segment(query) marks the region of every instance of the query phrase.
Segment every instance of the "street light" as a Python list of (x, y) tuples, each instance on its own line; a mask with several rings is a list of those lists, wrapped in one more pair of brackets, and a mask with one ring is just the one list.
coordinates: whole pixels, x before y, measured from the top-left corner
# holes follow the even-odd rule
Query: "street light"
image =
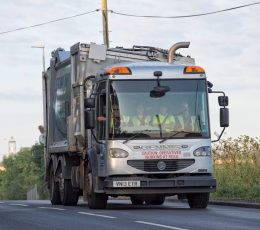
[(42, 49), (42, 56), (43, 68), (43, 72), (45, 72), (45, 46), (43, 45), (38, 45), (36, 46), (31, 46), (31, 48), (38, 48)]

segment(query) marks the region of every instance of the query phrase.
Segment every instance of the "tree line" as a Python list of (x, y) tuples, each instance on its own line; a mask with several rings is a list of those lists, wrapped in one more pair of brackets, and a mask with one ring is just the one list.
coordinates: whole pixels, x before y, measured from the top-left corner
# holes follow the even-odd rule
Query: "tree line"
[(21, 200), (26, 199), (27, 193), (34, 185), (37, 185), (39, 196), (41, 200), (48, 197), (47, 187), (44, 181), (44, 154), (43, 145), (36, 144), (29, 148), (22, 148), (17, 154), (3, 158), (2, 166), (6, 169), (4, 171), (0, 171), (0, 199), (5, 200)]

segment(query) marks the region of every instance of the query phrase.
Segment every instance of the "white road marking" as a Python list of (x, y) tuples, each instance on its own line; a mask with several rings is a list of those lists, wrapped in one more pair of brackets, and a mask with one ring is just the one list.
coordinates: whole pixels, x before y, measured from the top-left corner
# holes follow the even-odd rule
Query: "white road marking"
[(58, 208), (50, 207), (37, 207), (41, 209), (45, 209), (58, 210), (63, 211), (67, 209)]
[(0, 202), (0, 204), (3, 204), (5, 202)]
[(101, 217), (113, 219), (114, 218), (118, 218), (116, 217), (110, 216), (98, 214), (90, 213), (83, 212), (79, 212), (77, 213), (87, 215)]
[(10, 204), (8, 205), (15, 206), (21, 206), (26, 207), (30, 205), (22, 204)]
[(148, 225), (156, 226), (169, 229), (180, 230), (187, 230), (189, 229), (185, 229), (172, 226), (165, 225), (148, 222), (140, 221), (135, 221), (135, 222)]

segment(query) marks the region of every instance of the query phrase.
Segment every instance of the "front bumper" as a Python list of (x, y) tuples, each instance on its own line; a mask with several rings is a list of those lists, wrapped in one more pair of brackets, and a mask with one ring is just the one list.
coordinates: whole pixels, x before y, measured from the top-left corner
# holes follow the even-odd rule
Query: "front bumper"
[[(216, 179), (212, 176), (208, 175), (202, 176), (181, 176), (169, 179), (158, 179), (142, 177), (114, 177), (106, 178), (104, 182), (104, 190), (106, 194), (111, 195), (122, 195), (143, 194), (162, 194), (173, 195), (183, 193), (199, 193), (216, 192)], [(140, 181), (140, 187), (127, 187), (121, 188), (113, 187), (113, 181)]]

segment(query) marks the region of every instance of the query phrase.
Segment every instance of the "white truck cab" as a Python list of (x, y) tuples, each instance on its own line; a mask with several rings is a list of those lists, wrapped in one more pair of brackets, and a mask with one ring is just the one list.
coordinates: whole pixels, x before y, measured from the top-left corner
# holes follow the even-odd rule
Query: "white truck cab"
[[(45, 150), (46, 168), (46, 179), (49, 185), (52, 204), (58, 204), (73, 205), (77, 204), (78, 196), (82, 195), (88, 202), (90, 208), (105, 208), (109, 196), (130, 196), (132, 204), (162, 204), (166, 196), (178, 195), (187, 199), (191, 208), (206, 208), (209, 200), (209, 193), (216, 191), (216, 180), (212, 174), (211, 138), (210, 133), (208, 97), (209, 92), (213, 93), (211, 83), (207, 81), (204, 69), (195, 65), (194, 59), (175, 54), (177, 48), (187, 48), (190, 43), (178, 43), (172, 46), (169, 51), (157, 48), (144, 46), (135, 46), (131, 49), (117, 48), (108, 49), (104, 46), (93, 44), (88, 45), (79, 43), (71, 47), (70, 53), (59, 49), (54, 52), (50, 67), (43, 76), (45, 93), (44, 101), (46, 136)], [(224, 95), (219, 97), (219, 103), (221, 107), (221, 126), (225, 128), (229, 125), (228, 116), (228, 99), (223, 92), (215, 91)]]

